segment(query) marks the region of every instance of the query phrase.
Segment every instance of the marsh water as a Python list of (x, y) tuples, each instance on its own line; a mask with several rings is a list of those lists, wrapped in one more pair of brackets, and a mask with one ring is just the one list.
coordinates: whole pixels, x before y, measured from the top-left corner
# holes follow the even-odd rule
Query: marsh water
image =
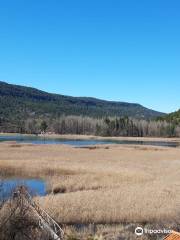
[(38, 136), (34, 136), (14, 135), (3, 135), (1, 136), (0, 137), (0, 142), (7, 141), (15, 141), (19, 143), (23, 143), (40, 144), (65, 144), (77, 147), (81, 147), (90, 145), (105, 144), (127, 144), (146, 145), (158, 146), (171, 147), (178, 147), (180, 143), (176, 142), (164, 141), (143, 141), (123, 140), (114, 140), (106, 139), (108, 140), (84, 139), (86, 140), (73, 139), (51, 138), (46, 138)]
[(0, 179), (0, 201), (3, 200), (5, 200), (11, 196), (13, 192), (16, 188), (17, 186), (21, 186), (21, 185), (25, 186), (31, 195), (32, 196), (37, 196), (35, 195), (41, 196), (45, 196), (46, 194), (46, 184), (43, 180), (37, 179)]

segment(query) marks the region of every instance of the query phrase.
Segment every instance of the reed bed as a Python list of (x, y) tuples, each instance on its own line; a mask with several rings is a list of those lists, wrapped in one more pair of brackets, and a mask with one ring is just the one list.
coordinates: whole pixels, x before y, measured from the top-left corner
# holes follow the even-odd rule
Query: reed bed
[(47, 180), (49, 196), (36, 198), (40, 205), (55, 219), (59, 222), (65, 224), (114, 224), (143, 223), (156, 224), (179, 223), (180, 186), (180, 148), (170, 148), (130, 145), (122, 146), (116, 145), (102, 146), (95, 148), (74, 148), (69, 146), (55, 145), (32, 145), (8, 143), (2, 143), (0, 146), (0, 166), (1, 176), (6, 177), (41, 178)]

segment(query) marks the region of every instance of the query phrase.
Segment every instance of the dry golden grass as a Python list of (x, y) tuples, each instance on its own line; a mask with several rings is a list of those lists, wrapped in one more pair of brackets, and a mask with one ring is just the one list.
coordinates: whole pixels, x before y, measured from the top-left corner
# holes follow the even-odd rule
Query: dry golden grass
[(37, 199), (41, 206), (45, 209), (58, 221), (66, 224), (77, 223), (133, 223), (137, 222), (144, 223), (166, 222), (171, 221), (175, 222), (179, 221), (179, 214), (178, 212), (180, 200), (180, 149), (155, 147), (127, 146), (112, 145), (107, 148), (103, 146), (99, 148), (91, 149), (86, 148), (82, 149), (59, 145), (28, 145), (22, 144), (17, 146), (13, 143), (4, 143), (0, 145), (0, 169), (4, 176), (37, 177), (45, 179), (48, 183), (48, 190), (56, 193)]
[(142, 236), (137, 237), (134, 232), (137, 226), (141, 226), (144, 230), (144, 228), (149, 229), (165, 229), (170, 229), (174, 226), (170, 225), (159, 225), (143, 224), (145, 225), (139, 224), (110, 224), (112, 225), (106, 224), (90, 224), (81, 226), (77, 225), (72, 225), (64, 226), (65, 234), (65, 240), (138, 240), (151, 240), (164, 239), (162, 238), (168, 235), (166, 234), (155, 234), (151, 235), (147, 234), (145, 234)]

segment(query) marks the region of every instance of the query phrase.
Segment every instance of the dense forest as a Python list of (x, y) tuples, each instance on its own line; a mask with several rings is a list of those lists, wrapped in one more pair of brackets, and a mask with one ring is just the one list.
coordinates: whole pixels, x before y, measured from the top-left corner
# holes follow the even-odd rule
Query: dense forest
[(4, 82), (0, 82), (0, 116), (1, 124), (8, 123), (12, 125), (16, 125), (19, 120), (26, 120), (29, 118), (42, 118), (46, 117), (51, 118), (57, 118), (63, 115), (90, 116), (88, 117), (100, 118), (108, 116), (116, 116), (120, 117), (125, 116), (141, 119), (150, 119), (155, 118), (159, 116), (164, 116), (165, 114), (145, 108), (139, 104), (131, 103), (119, 102), (107, 101), (93, 98), (83, 97), (73, 97), (49, 93), (45, 92), (32, 88), (9, 84)]
[(94, 118), (78, 116), (62, 116), (57, 119), (48, 119), (44, 120), (38, 119), (29, 119), (25, 121), (19, 121), (18, 126), (14, 126), (11, 130), (9, 127), (10, 132), (15, 132), (31, 134), (38, 134), (46, 132), (60, 134), (83, 134), (87, 135), (108, 136), (123, 136), (146, 137), (180, 137), (180, 124), (175, 124), (164, 120), (162, 121), (141, 120), (133, 119), (126, 117), (108, 117), (96, 119)]
[(161, 121), (167, 121), (168, 123), (172, 123), (176, 125), (180, 124), (180, 108), (178, 111), (174, 112), (162, 117), (158, 117), (157, 119)]
[(148, 109), (138, 104), (125, 103), (121, 102), (111, 102), (92, 98), (80, 97), (80, 98), (48, 93), (32, 88), (14, 85), (0, 82), (0, 132), (18, 132), (23, 133), (38, 134), (42, 132), (52, 132), (60, 134), (87, 134), (105, 136), (146, 136), (169, 137), (180, 136), (180, 110), (174, 113), (168, 115)]

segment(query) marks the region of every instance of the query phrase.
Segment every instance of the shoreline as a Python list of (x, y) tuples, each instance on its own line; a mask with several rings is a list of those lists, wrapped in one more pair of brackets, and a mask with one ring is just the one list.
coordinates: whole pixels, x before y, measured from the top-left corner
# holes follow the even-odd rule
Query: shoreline
[(35, 136), (49, 138), (67, 139), (74, 140), (106, 140), (125, 141), (142, 141), (149, 142), (153, 141), (160, 142), (179, 142), (180, 144), (180, 138), (175, 138), (151, 137), (125, 137), (121, 136), (115, 137), (107, 137), (91, 135), (83, 135), (65, 134), (47, 134), (49, 133), (43, 134), (39, 134), (37, 135), (33, 134), (29, 134), (11, 133), (0, 133), (0, 136), (14, 136), (18, 135), (25, 136)]

